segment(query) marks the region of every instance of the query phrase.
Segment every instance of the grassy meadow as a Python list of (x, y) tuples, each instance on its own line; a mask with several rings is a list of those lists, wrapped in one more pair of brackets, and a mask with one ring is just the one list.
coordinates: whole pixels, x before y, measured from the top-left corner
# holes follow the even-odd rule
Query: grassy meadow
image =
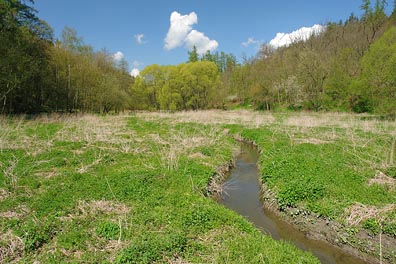
[(218, 168), (229, 162), (238, 148), (223, 126), (215, 123), (204, 125), (193, 120), (186, 124), (174, 116), (170, 118), (152, 118), (148, 115), (140, 114), (132, 116), (97, 116), (93, 115), (73, 116), (43, 116), (31, 119), (23, 117), (1, 117), (0, 122), (0, 263), (59, 263), (63, 262), (106, 263), (254, 263), (262, 262), (285, 263), (296, 260), (302, 263), (319, 263), (308, 253), (304, 253), (285, 243), (276, 242), (263, 235), (240, 216), (222, 207), (206, 195), (207, 184)]
[[(238, 149), (234, 136), (239, 136), (257, 143), (262, 152), (260, 163), (262, 179), (275, 195), (279, 209), (296, 208), (322, 218), (336, 221), (355, 234), (362, 230), (376, 236), (380, 233), (390, 238), (396, 238), (396, 170), (395, 151), (396, 123), (392, 121), (380, 121), (368, 116), (342, 114), (266, 113), (241, 110), (237, 111), (208, 111), (169, 113), (139, 113), (125, 116), (71, 115), (54, 115), (31, 118), (0, 116), (0, 263), (59, 263), (63, 262), (104, 263), (319, 263), (310, 253), (300, 251), (287, 243), (275, 241), (263, 235), (242, 217), (218, 204), (209, 197), (207, 189), (211, 177), (232, 160)], [(344, 243), (352, 243), (349, 236)]]

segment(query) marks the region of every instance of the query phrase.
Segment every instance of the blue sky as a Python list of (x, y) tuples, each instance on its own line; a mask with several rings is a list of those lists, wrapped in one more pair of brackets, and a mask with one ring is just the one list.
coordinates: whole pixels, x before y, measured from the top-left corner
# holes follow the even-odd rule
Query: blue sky
[[(87, 44), (91, 45), (97, 50), (104, 48), (113, 53), (121, 52), (129, 64), (131, 69), (135, 67), (141, 69), (151, 64), (177, 64), (187, 60), (187, 48), (195, 41), (202, 43), (208, 42), (210, 48), (228, 53), (233, 53), (239, 60), (244, 56), (249, 57), (256, 54), (259, 43), (269, 42), (280, 32), (288, 33), (303, 27), (310, 27), (316, 24), (321, 24), (331, 21), (345, 20), (352, 12), (360, 16), (361, 0), (278, 0), (274, 1), (256, 0), (210, 0), (111, 0), (36, 0), (34, 6), (38, 12), (38, 16), (46, 21), (53, 27), (56, 37), (60, 37), (62, 29), (66, 26), (74, 28)], [(175, 31), (170, 37), (189, 38), (180, 43), (165, 44), (165, 39), (170, 29), (170, 18), (173, 11), (176, 19), (174, 27)], [(188, 27), (184, 33), (177, 30), (180, 25)], [(138, 35), (143, 35), (140, 40), (138, 44)]]

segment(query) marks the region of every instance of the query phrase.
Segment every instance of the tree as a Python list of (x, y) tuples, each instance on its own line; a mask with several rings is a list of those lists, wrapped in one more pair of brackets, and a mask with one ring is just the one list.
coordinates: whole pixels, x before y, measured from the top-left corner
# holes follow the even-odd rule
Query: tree
[(47, 85), (48, 77), (48, 56), (46, 52), (47, 48), (51, 45), (52, 37), (52, 29), (44, 22), (38, 19), (35, 14), (35, 10), (28, 5), (21, 1), (15, 0), (2, 0), (0, 3), (0, 52), (1, 56), (0, 65), (0, 98), (1, 106), (0, 111), (9, 113), (20, 112), (31, 112), (42, 111), (42, 106), (48, 90), (44, 89)]
[(377, 41), (373, 43), (368, 52), (364, 56), (361, 63), (362, 67), (362, 72), (360, 78), (361, 81), (366, 84), (370, 98), (374, 105), (374, 110), (380, 113), (384, 113), (396, 116), (396, 76), (394, 70), (396, 67), (396, 28), (392, 27), (380, 37)]
[(197, 47), (194, 45), (191, 51), (188, 52), (189, 57), (188, 62), (197, 62), (198, 60), (198, 58)]

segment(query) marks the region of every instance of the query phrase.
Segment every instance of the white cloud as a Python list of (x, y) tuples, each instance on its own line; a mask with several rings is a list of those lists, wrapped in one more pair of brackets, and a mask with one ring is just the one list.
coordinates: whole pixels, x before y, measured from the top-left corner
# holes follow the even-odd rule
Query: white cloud
[(318, 34), (322, 32), (324, 30), (324, 26), (320, 25), (315, 25), (311, 27), (303, 27), (297, 30), (290, 33), (277, 33), (274, 39), (273, 39), (268, 43), (271, 45), (275, 48), (278, 48), (284, 46), (288, 46), (294, 42), (299, 41), (304, 41), (314, 34)]
[(136, 41), (137, 44), (141, 45), (147, 43), (142, 39), (145, 37), (144, 34), (138, 34), (134, 35), (134, 37)]
[(218, 42), (215, 40), (211, 40), (201, 32), (195, 31), (197, 30), (192, 30), (187, 36), (185, 40), (185, 45), (187, 48), (191, 50), (194, 46), (196, 46), (198, 55), (199, 54), (203, 54), (209, 50), (210, 51), (211, 51), (215, 50), (218, 46)]
[(120, 51), (117, 51), (117, 52), (112, 55), (112, 56), (115, 61), (119, 61), (123, 59), (124, 58), (124, 54)]
[(247, 47), (251, 45), (255, 45), (260, 44), (260, 41), (253, 39), (255, 38), (249, 37), (247, 41), (245, 42), (240, 43), (243, 45), (241, 46)]
[(197, 24), (198, 20), (196, 13), (192, 12), (188, 15), (182, 15), (174, 10), (170, 17), (170, 27), (167, 34), (165, 38), (165, 49), (170, 50), (182, 46), (188, 34), (192, 29), (192, 25)]
[(170, 26), (167, 34), (164, 41), (165, 42), (164, 49), (170, 50), (184, 45), (186, 48), (191, 50), (193, 46), (196, 46), (198, 54), (202, 54), (209, 50), (212, 51), (218, 47), (218, 41), (209, 39), (204, 33), (192, 29), (194, 24), (198, 24), (198, 18), (196, 13), (192, 12), (187, 15), (182, 15), (174, 10), (170, 17)]
[(130, 73), (131, 76), (136, 77), (140, 74), (140, 70), (136, 68), (132, 69), (132, 71)]

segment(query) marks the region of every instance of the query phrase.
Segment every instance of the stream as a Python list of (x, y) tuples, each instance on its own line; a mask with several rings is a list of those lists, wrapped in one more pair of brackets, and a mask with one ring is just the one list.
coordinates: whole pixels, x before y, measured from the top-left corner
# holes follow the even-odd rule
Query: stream
[(305, 235), (290, 224), (282, 220), (272, 212), (264, 208), (260, 198), (260, 185), (257, 164), (259, 156), (258, 150), (251, 144), (241, 142), (241, 154), (237, 157), (235, 167), (230, 171), (230, 175), (222, 185), (223, 189), (223, 195), (218, 201), (228, 208), (233, 210), (246, 218), (256, 226), (259, 230), (277, 240), (283, 240), (288, 241), (304, 251), (309, 251), (319, 259), (321, 263), (330, 264), (362, 264), (366, 262), (347, 253), (336, 247), (324, 242), (307, 238)]

